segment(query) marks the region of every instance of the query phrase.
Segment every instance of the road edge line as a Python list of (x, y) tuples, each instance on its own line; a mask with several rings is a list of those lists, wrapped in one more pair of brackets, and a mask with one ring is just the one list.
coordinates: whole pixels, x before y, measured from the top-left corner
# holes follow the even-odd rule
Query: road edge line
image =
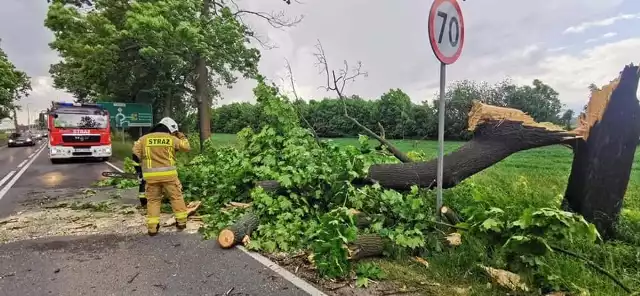
[(11, 188), (30, 166), (40, 154), (44, 149), (44, 147), (42, 147), (36, 154), (34, 157), (29, 160), (25, 166), (23, 166), (21, 170), (17, 172), (14, 176), (0, 191), (0, 200), (2, 199)]
[(281, 276), (305, 292), (313, 296), (329, 296), (306, 281), (295, 275), (276, 263), (272, 261), (266, 257), (258, 253), (249, 251), (242, 246), (238, 245), (235, 247), (273, 271)]
[[(313, 296), (329, 296), (306, 281), (298, 277), (284, 268), (280, 266), (276, 263), (258, 253), (249, 251), (242, 246), (238, 245), (235, 247), (240, 250), (279, 275), (305, 292)], [(125, 171), (121, 169), (109, 162), (104, 162), (109, 166), (118, 171), (122, 173)]]
[(3, 184), (7, 182), (7, 181), (11, 179), (11, 178), (16, 172), (17, 171), (13, 170), (9, 172), (4, 178), (0, 180), (0, 186), (5, 185)]
[(125, 173), (123, 172), (125, 171), (119, 168), (113, 164), (107, 161), (104, 163), (107, 164), (107, 165), (121, 173)]

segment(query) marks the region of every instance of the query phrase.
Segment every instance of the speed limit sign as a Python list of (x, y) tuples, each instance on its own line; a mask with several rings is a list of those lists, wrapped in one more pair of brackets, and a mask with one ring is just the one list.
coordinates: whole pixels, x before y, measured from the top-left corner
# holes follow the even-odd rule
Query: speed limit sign
[(453, 64), (459, 57), (462, 51), (464, 40), (464, 23), (461, 9), (456, 0), (435, 0), (432, 5), (430, 11), (428, 21), (429, 38), (432, 49), (438, 60), (445, 64)]

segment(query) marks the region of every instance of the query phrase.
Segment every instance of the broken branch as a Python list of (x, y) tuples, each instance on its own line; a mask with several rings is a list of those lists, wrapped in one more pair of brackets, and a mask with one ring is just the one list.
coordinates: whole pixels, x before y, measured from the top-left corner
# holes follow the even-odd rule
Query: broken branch
[(344, 89), (347, 83), (355, 81), (357, 77), (362, 76), (367, 77), (368, 73), (362, 71), (362, 63), (358, 61), (355, 68), (350, 71), (348, 62), (344, 60), (344, 68), (339, 69), (339, 73), (337, 76), (335, 70), (330, 70), (325, 52), (319, 39), (316, 47), (317, 51), (314, 55), (317, 61), (317, 65), (320, 70), (320, 73), (325, 73), (326, 77), (326, 85), (324, 88), (328, 91), (334, 91), (343, 104), (344, 116), (365, 132), (365, 133), (379, 141), (382, 144), (398, 159), (405, 164), (413, 161), (405, 154), (384, 138), (384, 137), (377, 134), (362, 124), (356, 119), (348, 114), (348, 111), (344, 94)]

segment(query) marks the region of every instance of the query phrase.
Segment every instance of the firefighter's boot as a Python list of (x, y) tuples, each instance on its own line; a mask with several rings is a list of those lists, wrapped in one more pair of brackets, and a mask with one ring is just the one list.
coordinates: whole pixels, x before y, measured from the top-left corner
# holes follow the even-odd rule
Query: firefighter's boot
[(158, 224), (157, 223), (154, 229), (151, 225), (149, 225), (148, 230), (148, 235), (151, 236), (156, 236), (158, 234), (160, 225)]

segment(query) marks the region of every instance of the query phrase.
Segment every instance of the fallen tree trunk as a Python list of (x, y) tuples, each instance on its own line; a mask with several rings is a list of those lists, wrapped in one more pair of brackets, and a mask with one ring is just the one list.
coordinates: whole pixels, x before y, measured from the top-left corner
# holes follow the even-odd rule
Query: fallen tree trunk
[[(522, 122), (507, 120), (503, 121), (497, 120), (489, 120), (484, 124), (480, 125), (475, 131), (473, 139), (455, 151), (444, 156), (443, 188), (451, 188), (467, 178), (491, 166), (516, 152), (556, 144), (566, 144), (570, 141), (576, 139), (576, 135), (570, 132), (550, 129), (544, 127), (527, 125)], [(424, 188), (436, 188), (437, 158), (424, 162), (387, 164), (372, 165), (369, 169), (368, 179), (373, 182), (378, 182), (382, 187), (399, 190), (408, 190), (414, 185)]]
[(250, 211), (246, 213), (232, 225), (224, 229), (219, 233), (218, 238), (218, 242), (222, 248), (230, 248), (242, 242), (248, 238), (254, 230), (258, 228), (259, 222), (259, 217), (255, 214)]
[(579, 118), (579, 125), (575, 132), (581, 134), (584, 139), (573, 141), (574, 151), (574, 158), (563, 205), (565, 209), (579, 213), (589, 222), (594, 223), (603, 238), (611, 238), (614, 234), (614, 226), (617, 221), (623, 204), (623, 200), (629, 180), (637, 144), (640, 137), (640, 108), (636, 94), (640, 77), (639, 66), (626, 66), (619, 77), (601, 90), (593, 92), (585, 113), (581, 114)]

